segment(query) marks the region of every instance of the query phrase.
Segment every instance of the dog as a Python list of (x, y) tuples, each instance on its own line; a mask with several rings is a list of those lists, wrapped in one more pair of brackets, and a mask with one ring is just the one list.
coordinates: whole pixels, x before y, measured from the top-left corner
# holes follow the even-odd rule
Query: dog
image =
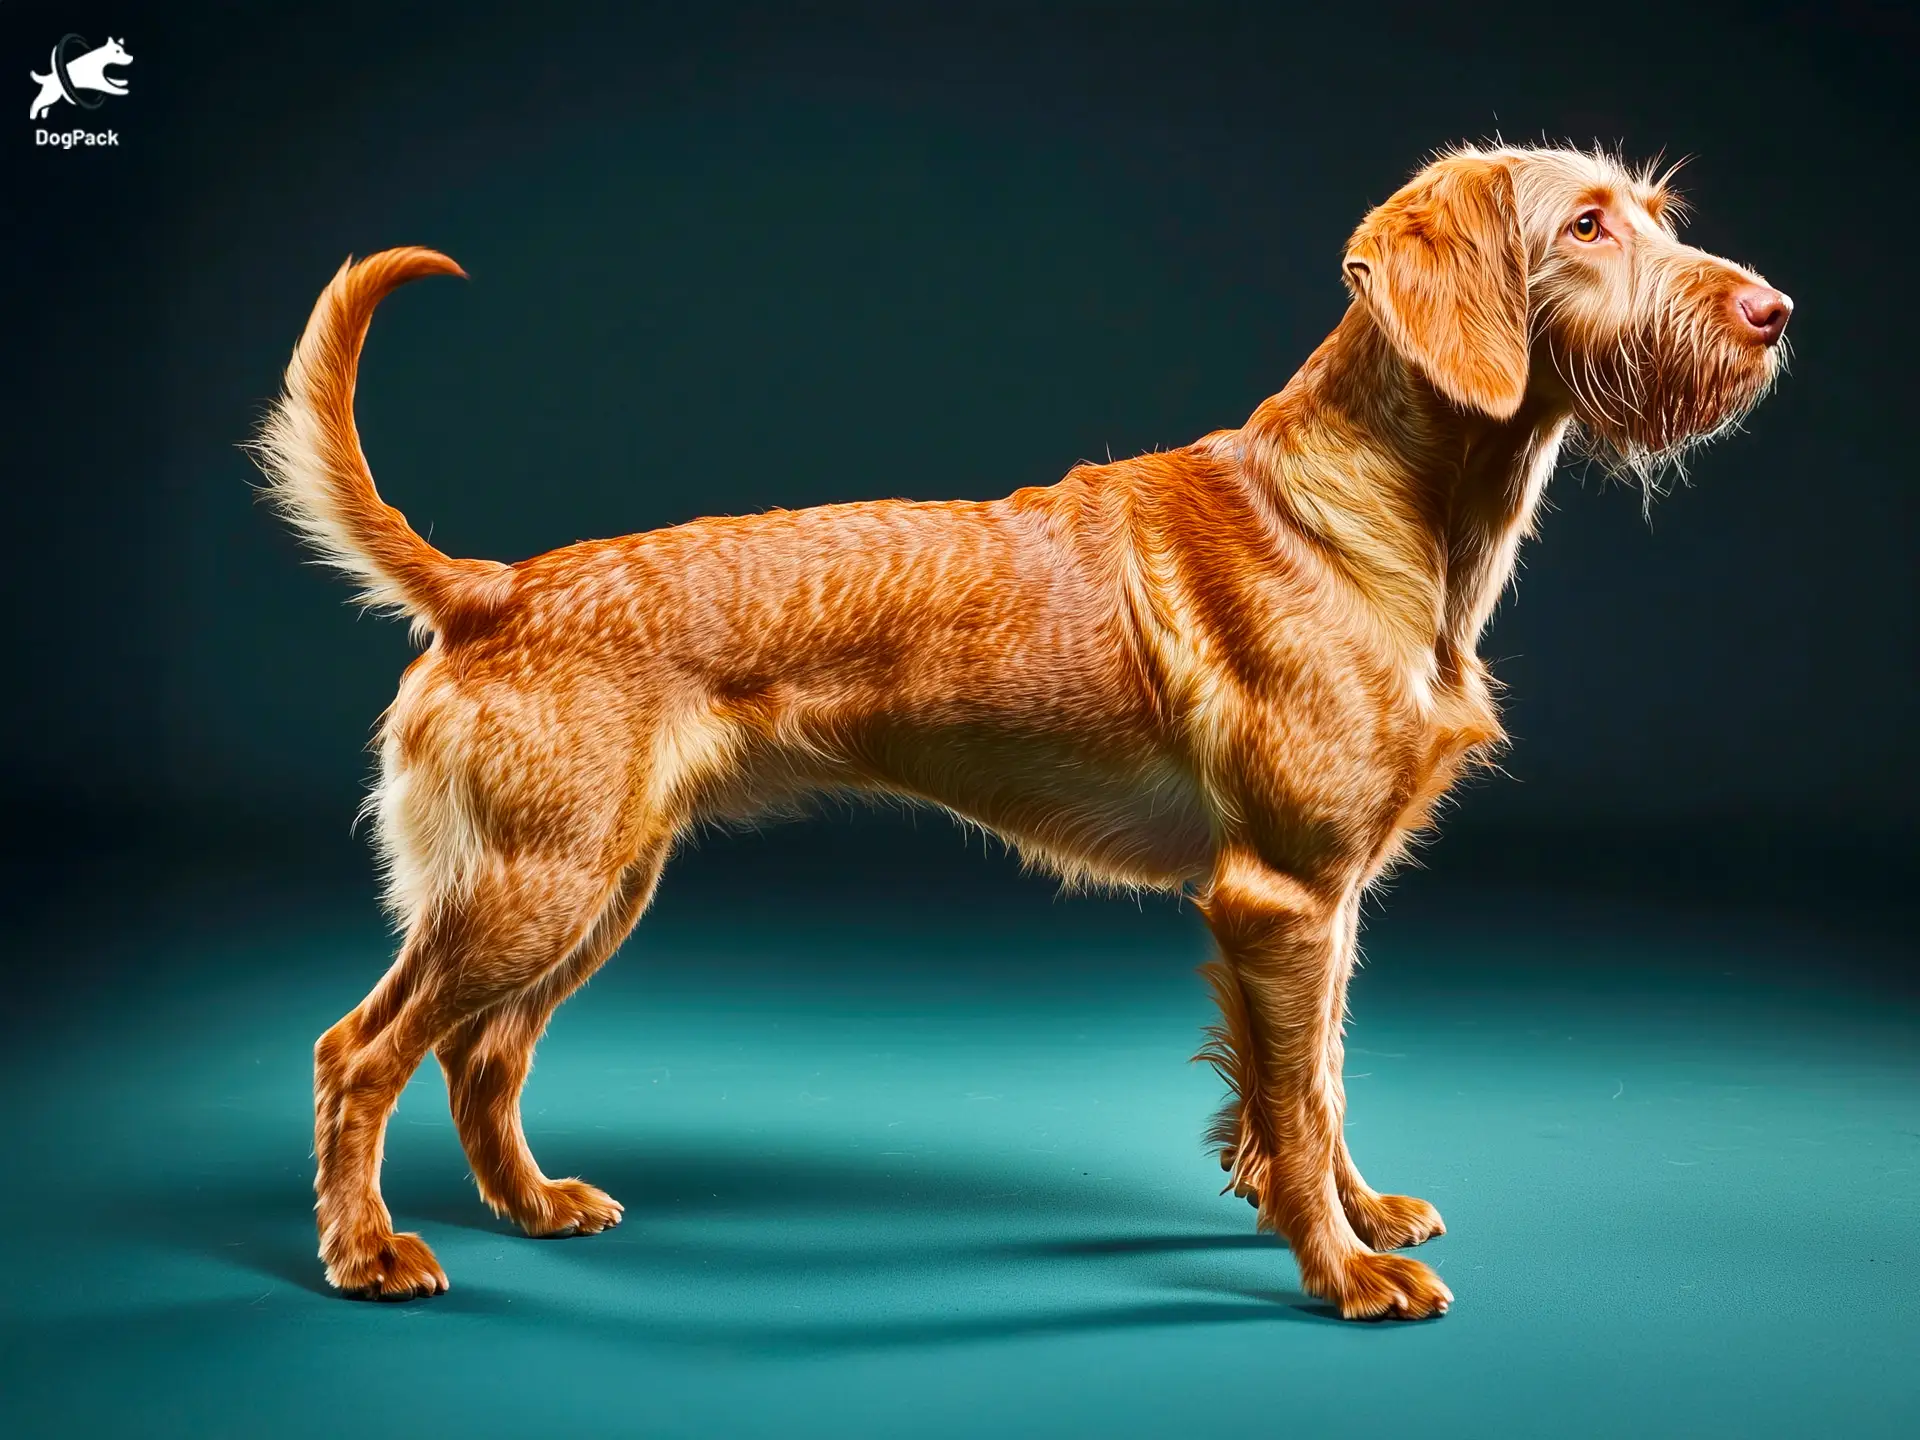
[(50, 73), (44, 75), (30, 71), (30, 78), (42, 87), (30, 108), (30, 119), (42, 119), (55, 104), (70, 100), (89, 107), (99, 105), (99, 101), (79, 101), (77, 91), (90, 90), (121, 97), (128, 93), (127, 82), (104, 74), (108, 68), (130, 64), (133, 58), (124, 48), (122, 42), (110, 37), (107, 43), (77, 56), (67, 67), (67, 77), (71, 83), (71, 93), (60, 77), (60, 47), (56, 45), (50, 57)]
[(1691, 447), (1733, 428), (1776, 380), (1792, 301), (1749, 269), (1681, 243), (1669, 175), (1559, 148), (1466, 147), (1443, 153), (1363, 219), (1343, 257), (1350, 307), (1289, 383), (1238, 427), (982, 503), (879, 501), (720, 519), (560, 549), (513, 565), (441, 554), (377, 495), (352, 416), (357, 364), (375, 305), (404, 281), (462, 271), (434, 250), (396, 248), (343, 267), (319, 299), (254, 447), (271, 501), (320, 555), (359, 584), (362, 604), (409, 617), (426, 644), (381, 723), (374, 815), (390, 907), (405, 937), (390, 971), (315, 1047), (316, 1219), (328, 1279), (347, 1295), (401, 1299), (445, 1291), (448, 1279), (420, 1236), (396, 1233), (378, 1187), (384, 1129), (402, 1087), (431, 1050), (443, 1066), (460, 1137), (484, 1201), (532, 1235), (587, 1235), (619, 1223), (622, 1207), (595, 1186), (542, 1174), (522, 1132), (518, 1095), (548, 1017), (624, 940), (647, 905), (675, 839), (695, 824), (781, 812), (817, 792), (883, 793), (933, 805), (988, 828), (1069, 882), (1180, 891), (1192, 897), (1218, 944), (1204, 971), (1221, 1012), (1203, 1050), (1230, 1092), (1209, 1136), (1233, 1187), (1291, 1247), (1304, 1289), (1350, 1318), (1425, 1318), (1445, 1313), (1453, 1295), (1429, 1266), (1396, 1252), (1445, 1231), (1433, 1205), (1371, 1188), (1345, 1147), (1342, 1033), (1362, 895), (1427, 827), (1449, 786), (1502, 742), (1491, 677), (1476, 648), (1560, 455), (1574, 445), (1650, 482)]

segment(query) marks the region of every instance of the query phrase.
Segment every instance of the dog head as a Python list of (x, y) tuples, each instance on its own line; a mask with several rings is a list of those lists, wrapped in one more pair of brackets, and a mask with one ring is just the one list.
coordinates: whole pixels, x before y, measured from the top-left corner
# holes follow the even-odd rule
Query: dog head
[(1660, 175), (1630, 171), (1610, 156), (1558, 149), (1464, 149), (1442, 156), (1365, 218), (1345, 256), (1346, 283), (1394, 349), (1454, 405), (1504, 421), (1530, 399), (1571, 415), (1590, 444), (1605, 457), (1646, 477), (1688, 448), (1735, 425), (1767, 391), (1782, 364), (1791, 299), (1740, 265), (1684, 244), (1675, 231), (1682, 208)]

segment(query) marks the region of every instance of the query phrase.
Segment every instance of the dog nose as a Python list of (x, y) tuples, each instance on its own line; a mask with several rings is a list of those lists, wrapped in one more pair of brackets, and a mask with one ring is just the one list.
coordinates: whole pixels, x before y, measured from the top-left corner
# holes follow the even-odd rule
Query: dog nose
[(1754, 284), (1741, 287), (1735, 294), (1735, 307), (1741, 320), (1759, 343), (1770, 346), (1777, 342), (1783, 334), (1793, 310), (1793, 302), (1787, 294), (1764, 285)]

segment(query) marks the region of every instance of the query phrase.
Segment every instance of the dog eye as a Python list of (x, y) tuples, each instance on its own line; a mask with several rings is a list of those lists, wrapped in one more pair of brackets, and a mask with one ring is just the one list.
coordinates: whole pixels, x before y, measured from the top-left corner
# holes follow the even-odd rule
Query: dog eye
[(1589, 211), (1581, 214), (1570, 225), (1569, 232), (1575, 239), (1584, 243), (1590, 243), (1600, 238), (1603, 232), (1599, 211)]

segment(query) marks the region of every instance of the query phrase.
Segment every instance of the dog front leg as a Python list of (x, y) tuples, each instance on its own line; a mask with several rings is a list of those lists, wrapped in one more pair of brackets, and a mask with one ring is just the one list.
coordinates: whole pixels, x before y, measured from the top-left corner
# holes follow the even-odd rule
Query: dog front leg
[[(1331, 1000), (1328, 1071), (1335, 1093), (1341, 1122), (1335, 1160), (1337, 1185), (1343, 1207), (1354, 1230), (1365, 1244), (1378, 1250), (1407, 1248), (1445, 1233), (1445, 1224), (1435, 1206), (1419, 1197), (1379, 1193), (1368, 1184), (1352, 1158), (1345, 1139), (1344, 1032), (1348, 980), (1358, 963), (1357, 939), (1359, 903), (1357, 892), (1343, 908), (1340, 935), (1343, 957), (1337, 967)], [(1230, 1102), (1216, 1122), (1221, 1167), (1231, 1173), (1240, 1152), (1241, 1123), (1238, 1102)], [(1234, 1181), (1235, 1191), (1258, 1210), (1260, 1194), (1241, 1176)]]
[(1295, 1256), (1306, 1291), (1336, 1304), (1345, 1318), (1423, 1318), (1445, 1312), (1453, 1296), (1430, 1268), (1404, 1256), (1379, 1254), (1365, 1245), (1349, 1218), (1342, 1197), (1341, 1085), (1338, 1076), (1338, 1035), (1351, 930), (1346, 918), (1353, 887), (1331, 896), (1280, 873), (1246, 852), (1229, 852), (1219, 863), (1200, 902), (1221, 954), (1207, 969), (1223, 1018), (1205, 1054), (1232, 1086), (1237, 1145), (1231, 1168), (1236, 1187), (1258, 1198), (1261, 1227), (1283, 1234)]
[(1363, 1241), (1375, 1250), (1397, 1249), (1417, 1245), (1445, 1232), (1445, 1225), (1437, 1209), (1422, 1198), (1377, 1192), (1369, 1185), (1354, 1163), (1345, 1139), (1344, 1042), (1348, 983), (1359, 959), (1358, 946), (1359, 894), (1356, 890), (1342, 910), (1340, 936), (1341, 953), (1331, 1002), (1328, 1071), (1337, 1099), (1341, 1123), (1337, 1133), (1336, 1176), (1342, 1204), (1352, 1226)]

